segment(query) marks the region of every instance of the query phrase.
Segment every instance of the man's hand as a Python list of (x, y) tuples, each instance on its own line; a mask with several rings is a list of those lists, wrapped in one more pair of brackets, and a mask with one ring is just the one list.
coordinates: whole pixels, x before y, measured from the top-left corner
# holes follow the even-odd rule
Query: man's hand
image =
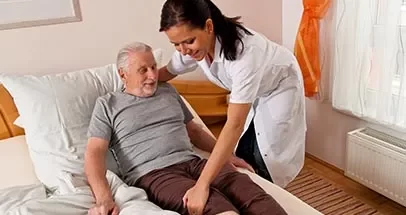
[(188, 211), (190, 215), (203, 215), (204, 209), (206, 205), (208, 199), (209, 193), (209, 187), (207, 187), (195, 185), (195, 186), (188, 190), (184, 196), (183, 199), (184, 207), (187, 207)]
[(88, 215), (119, 215), (119, 209), (118, 207), (113, 200), (106, 200), (108, 201), (103, 201), (99, 203), (98, 203), (88, 211)]
[(235, 155), (231, 156), (231, 157), (229, 161), (232, 165), (233, 166), (236, 168), (238, 167), (247, 169), (248, 170), (251, 172), (255, 173), (255, 171), (251, 165), (246, 162), (242, 159), (237, 157)]

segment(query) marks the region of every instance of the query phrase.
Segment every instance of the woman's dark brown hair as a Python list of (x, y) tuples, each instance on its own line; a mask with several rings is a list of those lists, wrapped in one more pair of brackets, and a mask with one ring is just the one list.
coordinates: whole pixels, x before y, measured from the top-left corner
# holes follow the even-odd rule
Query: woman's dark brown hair
[(208, 18), (212, 19), (214, 27), (214, 33), (219, 40), (222, 46), (220, 52), (224, 55), (227, 60), (235, 60), (237, 57), (237, 48), (240, 42), (242, 46), (241, 53), (245, 47), (242, 40), (243, 34), (252, 35), (252, 33), (245, 28), (239, 21), (240, 17), (234, 17), (232, 18), (224, 16), (218, 7), (210, 0), (167, 0), (163, 6), (161, 13), (160, 32), (165, 31), (176, 25), (184, 23), (196, 28), (204, 29)]

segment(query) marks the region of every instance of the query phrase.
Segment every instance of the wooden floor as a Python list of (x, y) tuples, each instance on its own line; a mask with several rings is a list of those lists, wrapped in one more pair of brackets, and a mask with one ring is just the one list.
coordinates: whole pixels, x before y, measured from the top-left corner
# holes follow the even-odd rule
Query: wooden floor
[[(383, 214), (388, 215), (406, 215), (406, 208), (366, 187), (344, 176), (343, 172), (333, 168), (317, 160), (310, 156), (306, 156), (305, 163), (305, 168), (311, 168), (319, 172), (319, 173), (339, 186), (346, 192), (363, 201), (376, 209)], [(222, 128), (222, 123), (218, 123), (216, 124), (207, 126), (217, 138)]]
[(333, 169), (316, 160), (311, 158), (307, 156), (305, 160), (305, 168), (311, 168), (318, 171), (322, 175), (327, 178), (340, 187), (346, 192), (350, 194), (368, 204), (376, 209), (383, 214), (397, 215), (406, 214), (406, 208), (389, 199), (366, 187), (354, 181), (343, 175), (343, 173)]

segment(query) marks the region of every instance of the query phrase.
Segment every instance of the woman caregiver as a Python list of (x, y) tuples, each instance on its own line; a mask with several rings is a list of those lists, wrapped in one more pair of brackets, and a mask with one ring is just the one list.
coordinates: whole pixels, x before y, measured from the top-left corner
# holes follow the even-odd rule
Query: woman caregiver
[(204, 192), (208, 192), (207, 188), (230, 157), (234, 149), (236, 155), (249, 163), (260, 176), (282, 187), (286, 185), (295, 178), (303, 166), (304, 162), (305, 136), (306, 127), (305, 118), (305, 105), (304, 90), (301, 72), (295, 57), (289, 50), (272, 42), (262, 35), (250, 29), (246, 28), (238, 21), (239, 17), (231, 18), (224, 16), (217, 6), (209, 0), (167, 0), (162, 9), (161, 14), (160, 31), (165, 33), (177, 50), (166, 67), (160, 68), (159, 81), (167, 81), (181, 74), (193, 71), (199, 66), (210, 81), (217, 85), (230, 91), (230, 96), (226, 122), (205, 167), (195, 186), (186, 193), (185, 197), (188, 201), (205, 205), (207, 199), (202, 199)]

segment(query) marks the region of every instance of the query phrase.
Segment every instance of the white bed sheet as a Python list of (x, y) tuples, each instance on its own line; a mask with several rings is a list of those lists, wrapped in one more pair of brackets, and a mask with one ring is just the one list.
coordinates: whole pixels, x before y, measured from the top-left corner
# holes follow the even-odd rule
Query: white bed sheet
[[(27, 145), (24, 136), (19, 136), (0, 141), (0, 170), (4, 171), (0, 179), (0, 214), (11, 215), (23, 215), (33, 214), (37, 215), (60, 214), (87, 214), (87, 210), (95, 203), (89, 186), (75, 186), (70, 193), (48, 195), (45, 189), (39, 182), (35, 175), (32, 164), (30, 162)], [(115, 175), (111, 172), (107, 172), (107, 177), (112, 188), (116, 200), (121, 210), (121, 215), (132, 214), (163, 214), (177, 214), (169, 211), (163, 211), (158, 207), (147, 200), (147, 196), (143, 190), (136, 188), (127, 186)], [(250, 172), (241, 169), (239, 170), (247, 174), (268, 193), (276, 199), (289, 214), (297, 215), (319, 215), (320, 213), (299, 199), (283, 189)], [(208, 155), (196, 149), (199, 152), (204, 156)], [(4, 174), (5, 170), (9, 174)]]
[[(84, 186), (76, 189), (71, 193), (47, 195), (45, 188), (40, 184), (35, 185), (30, 185), (7, 188), (0, 191), (0, 214), (9, 215), (27, 215), (31, 214), (40, 215), (49, 215), (53, 214), (64, 215), (74, 215), (87, 214), (88, 209), (94, 204), (94, 199), (92, 195), (90, 187)], [(107, 173), (107, 178), (109, 182), (116, 202), (120, 209), (120, 215), (144, 215), (148, 214), (155, 215), (174, 215), (178, 213), (170, 211), (164, 211), (154, 204), (147, 200), (147, 196), (144, 190), (137, 188), (128, 186), (124, 183), (113, 173), (109, 171)]]

